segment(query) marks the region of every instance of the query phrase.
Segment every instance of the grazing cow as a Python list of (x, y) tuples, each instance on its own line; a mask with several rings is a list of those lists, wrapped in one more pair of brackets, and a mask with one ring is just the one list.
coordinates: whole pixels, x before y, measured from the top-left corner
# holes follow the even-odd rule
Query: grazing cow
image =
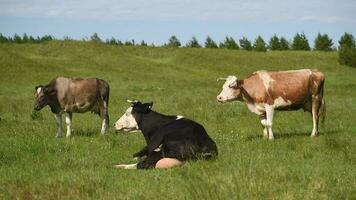
[(146, 141), (147, 145), (141, 150), (133, 155), (140, 162), (129, 165), (116, 165), (116, 167), (130, 169), (165, 168), (169, 168), (181, 165), (184, 161), (194, 159), (201, 158), (205, 159), (217, 156), (218, 152), (215, 143), (207, 134), (203, 126), (193, 121), (180, 116), (167, 116), (151, 110), (153, 103), (142, 103), (138, 101), (131, 101), (132, 105), (128, 108), (124, 114), (115, 124), (116, 130), (141, 130)]
[(260, 71), (255, 72), (247, 78), (243, 80), (238, 80), (236, 76), (229, 76), (222, 80), (226, 80), (223, 86), (221, 93), (217, 96), (217, 100), (222, 103), (235, 100), (242, 101), (246, 103), (249, 110), (260, 116), (264, 137), (273, 140), (272, 123), (274, 110), (293, 110), (304, 109), (312, 114), (313, 124), (313, 129), (311, 135), (313, 137), (317, 136), (318, 132), (318, 122), (321, 115), (324, 119), (325, 113), (325, 102), (323, 96), (323, 90), (325, 77), (320, 71), (307, 69), (301, 69), (303, 70), (280, 71), (276, 72)]
[(36, 86), (34, 110), (39, 111), (48, 104), (55, 116), (57, 127), (57, 132), (56, 137), (60, 137), (62, 132), (61, 124), (62, 122), (62, 113), (66, 112), (67, 135), (65, 136), (70, 137), (71, 133), (72, 113), (82, 113), (90, 111), (99, 115), (103, 119), (101, 133), (104, 134), (108, 128), (109, 120), (108, 112), (109, 94), (109, 86), (107, 82), (103, 80), (95, 78), (75, 78), (57, 77), (45, 86), (40, 85)]

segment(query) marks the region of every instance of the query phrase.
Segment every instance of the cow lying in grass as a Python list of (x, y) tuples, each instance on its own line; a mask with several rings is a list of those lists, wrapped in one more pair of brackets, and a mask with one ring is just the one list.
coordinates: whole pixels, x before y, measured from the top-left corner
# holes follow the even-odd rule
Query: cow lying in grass
[(151, 110), (153, 103), (142, 103), (138, 101), (133, 101), (122, 117), (115, 123), (115, 129), (128, 131), (133, 130), (141, 130), (146, 141), (147, 145), (141, 150), (133, 155), (140, 162), (129, 165), (116, 165), (117, 168), (133, 169), (164, 168), (169, 168), (182, 165), (184, 161), (189, 160), (202, 158), (205, 159), (217, 156), (218, 152), (215, 143), (207, 134), (203, 126), (191, 120), (178, 116), (167, 116)]

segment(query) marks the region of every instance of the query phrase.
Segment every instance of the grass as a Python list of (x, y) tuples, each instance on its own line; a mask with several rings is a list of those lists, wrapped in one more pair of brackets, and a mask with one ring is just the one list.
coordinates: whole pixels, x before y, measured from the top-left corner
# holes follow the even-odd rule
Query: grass
[[(356, 69), (337, 64), (337, 53), (283, 51), (262, 53), (229, 50), (157, 48), (145, 47), (121, 47), (81, 42), (50, 42), (42, 44), (0, 44), (0, 199), (356, 199), (356, 193), (356, 77)], [(74, 114), (72, 139), (55, 138), (55, 120), (48, 107), (37, 113), (32, 113), (34, 87), (39, 84), (46, 84), (57, 75), (103, 78), (109, 82), (111, 89), (109, 112), (112, 125), (128, 107), (125, 99), (136, 99), (155, 102), (153, 109), (162, 113), (183, 115), (203, 124), (218, 146), (220, 155), (215, 161), (198, 161), (186, 163), (183, 167), (166, 170), (118, 170), (111, 167), (114, 163), (133, 163), (131, 156), (144, 145), (144, 138), (139, 134), (116, 133), (112, 127), (105, 137), (99, 134), (101, 125), (100, 117), (90, 114)], [(215, 99), (221, 88), (223, 82), (216, 82), (216, 78), (233, 74), (242, 79), (256, 70), (284, 70), (316, 67), (326, 74), (325, 94), (327, 109), (327, 118), (318, 138), (309, 138), (312, 127), (310, 114), (302, 112), (276, 112), (274, 123), (275, 141), (271, 142), (262, 139), (262, 130), (257, 116), (249, 112), (246, 106), (241, 103), (218, 104)]]

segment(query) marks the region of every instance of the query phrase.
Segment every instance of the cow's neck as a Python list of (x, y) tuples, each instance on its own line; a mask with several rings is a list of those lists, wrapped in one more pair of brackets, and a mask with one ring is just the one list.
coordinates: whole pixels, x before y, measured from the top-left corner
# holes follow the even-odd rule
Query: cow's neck
[(139, 118), (138, 122), (138, 126), (140, 130), (141, 130), (145, 138), (146, 142), (148, 142), (154, 132), (161, 128), (164, 125), (172, 121), (176, 120), (176, 116), (169, 116), (163, 115), (154, 111), (150, 111), (150, 112), (146, 114), (142, 114), (139, 116), (137, 117)]
[(57, 98), (57, 96), (52, 96), (50, 99), (49, 103), (47, 104), (50, 106), (52, 113), (56, 113), (57, 114), (61, 112), (60, 104)]
[(237, 99), (238, 101), (242, 101), (246, 103), (253, 103), (254, 101), (253, 99), (245, 89), (243, 84), (241, 84), (240, 87), (240, 95)]

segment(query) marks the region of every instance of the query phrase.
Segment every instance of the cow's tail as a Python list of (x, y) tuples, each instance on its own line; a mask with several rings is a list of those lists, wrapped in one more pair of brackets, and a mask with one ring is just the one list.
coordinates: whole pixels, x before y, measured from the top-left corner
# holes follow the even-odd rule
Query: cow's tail
[(321, 117), (321, 122), (324, 124), (326, 116), (326, 105), (324, 96), (323, 92), (324, 88), (322, 86), (321, 91), (321, 97), (322, 95), (321, 103), (318, 114), (320, 120)]

